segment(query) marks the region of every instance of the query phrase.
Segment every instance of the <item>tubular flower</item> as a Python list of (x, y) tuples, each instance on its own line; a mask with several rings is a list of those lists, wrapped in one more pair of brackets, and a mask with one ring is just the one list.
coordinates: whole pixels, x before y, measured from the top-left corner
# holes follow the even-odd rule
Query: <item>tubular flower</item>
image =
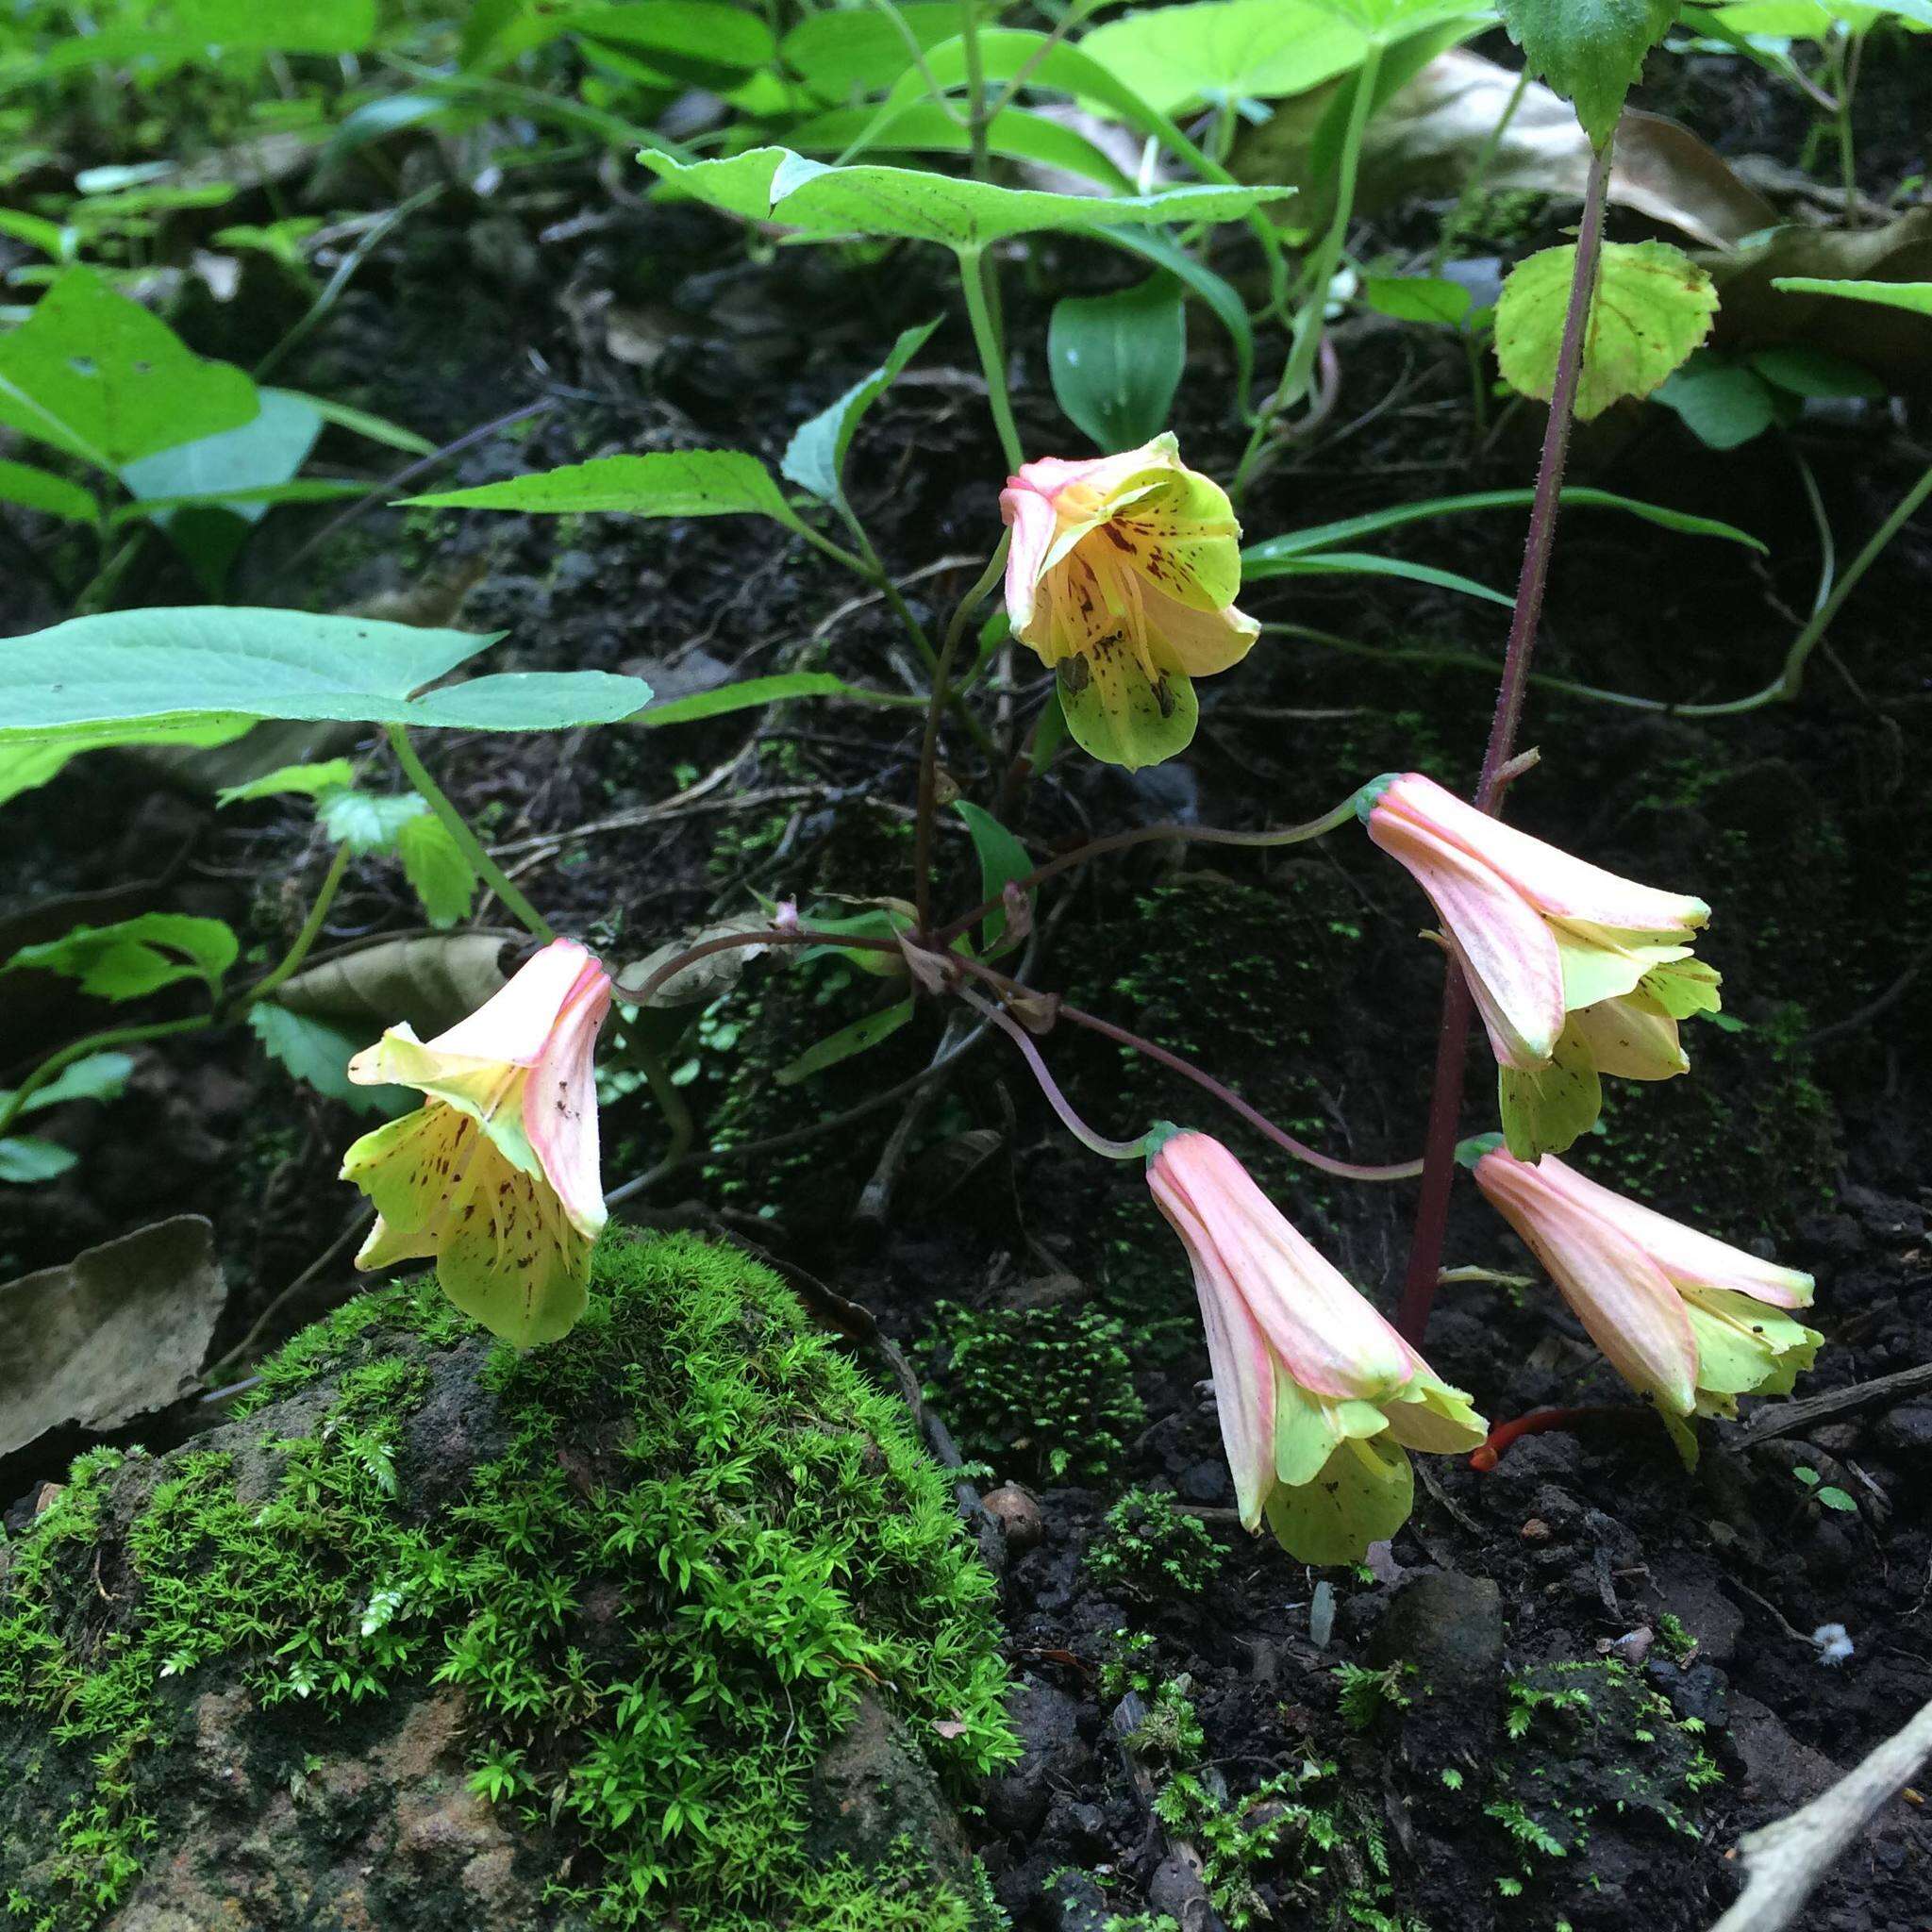
[(1191, 679), (1226, 670), (1247, 653), (1259, 630), (1256, 622), (1233, 607), (1241, 577), (1238, 525), (1224, 491), (1180, 462), (1174, 435), (1164, 434), (1138, 449), (1087, 462), (1045, 458), (1022, 466), (1001, 493), (1001, 512), (1011, 533), (1004, 591), (1012, 631), (1055, 671), (1071, 736), (1094, 758), (1131, 769), (1161, 761), (1187, 747), (1196, 728), (1197, 708)]
[(1257, 1529), (1264, 1514), (1280, 1541), (1297, 1560), (1324, 1564), (1359, 1559), (1371, 1542), (1391, 1537), (1410, 1514), (1413, 1479), (1407, 1450), (1449, 1454), (1473, 1449), (1486, 1439), (1487, 1425), (1461, 1392), (1444, 1384), (1369, 1302), (1287, 1222), (1225, 1147), (1205, 1133), (1177, 1131), (1165, 1140), (1149, 1162), (1148, 1178), (1157, 1205), (1180, 1237), (1191, 1262), (1208, 1348), (1222, 1432), (1243, 1524)]
[(611, 1002), (611, 979), (595, 958), (575, 941), (558, 939), (538, 954), (477, 1011), (426, 1043), (402, 1024), (349, 1062), (349, 1078), (362, 1084), (399, 1083), (424, 1091), (427, 1105), (360, 1138), (346, 1152), (341, 1172), (373, 1202), (378, 1217), (356, 1261), (364, 1269), (433, 1255), (442, 1291), (491, 1332), (524, 1348), (567, 1334), (586, 1306), (590, 1250), (605, 1223), (592, 1058), (597, 1033)]
[(1695, 1462), (1695, 1441), (1684, 1419), (1693, 1414), (1734, 1416), (1738, 1394), (1788, 1394), (1799, 1372), (1809, 1368), (1823, 1337), (1786, 1312), (1810, 1306), (1813, 1277), (1757, 1258), (1608, 1191), (1547, 1155), (1532, 1164), (1493, 1147), (1475, 1161), (1474, 1174), (1482, 1191), (1534, 1253), (1598, 1347), (1624, 1380), (1655, 1404), (1688, 1462)]
[(1477, 810), (1422, 774), (1409, 773), (1376, 780), (1361, 793), (1369, 836), (1416, 877), (1442, 921), (1441, 941), (1461, 968), (1497, 1058), (1503, 1127), (1510, 1150), (1524, 1159), (1565, 1149), (1594, 1123), (1601, 1106), (1599, 1074), (1648, 1080), (1668, 1078), (1690, 1069), (1677, 1034), (1679, 1020), (1719, 1008), (1719, 974), (1693, 957), (1690, 939), (1710, 915), (1701, 899), (1653, 889), (1594, 867)]

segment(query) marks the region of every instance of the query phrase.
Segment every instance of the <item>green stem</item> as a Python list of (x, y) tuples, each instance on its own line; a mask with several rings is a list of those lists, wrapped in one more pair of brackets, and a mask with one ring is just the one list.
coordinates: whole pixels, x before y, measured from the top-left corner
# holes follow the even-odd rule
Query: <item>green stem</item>
[(30, 1074), (19, 1089), (0, 1101), (0, 1138), (4, 1136), (24, 1111), (32, 1096), (75, 1062), (94, 1053), (202, 1030), (213, 1024), (214, 1015), (210, 1013), (175, 1021), (108, 1029), (87, 1037), (50, 1056)]
[(237, 1014), (270, 995), (299, 970), (319, 936), (344, 877), (351, 858), (347, 844), (340, 844), (305, 923), (280, 963), (233, 1003), (226, 1014)]
[(923, 935), (930, 919), (931, 853), (936, 800), (940, 724), (950, 692), (950, 672), (971, 613), (998, 582), (1005, 565), (1011, 538), (1005, 532), (981, 576), (956, 608), (943, 637), (922, 742), (915, 828), (915, 929)]
[(1274, 418), (1307, 393), (1323, 334), (1330, 287), (1343, 250), (1351, 222), (1365, 131), (1372, 113), (1382, 52), (1380, 41), (1370, 39), (1356, 80), (1337, 175), (1336, 205), (1332, 219), (1306, 272), (1307, 285), (1295, 318), (1288, 360), (1276, 391), (1257, 415), (1230, 491), (1238, 498), (1256, 466)]
[(451, 835), (477, 874), (533, 936), (546, 943), (556, 937), (553, 929), (516, 885), (494, 861), (458, 810), (431, 777), (416, 753), (404, 724), (387, 726), (389, 739), (404, 773)]
[(1008, 385), (1004, 352), (991, 305), (992, 267), (982, 246), (958, 250), (962, 284), (969, 318), (988, 386), (990, 407), (1009, 471), (1018, 472), (1024, 455), (1013, 415)]
[(979, 40), (977, 0), (960, 0), (960, 33), (967, 88), (967, 110), (966, 123), (970, 147), (970, 171), (974, 180), (986, 181), (991, 172), (987, 132), (989, 120), (983, 58)]
[(1457, 238), (1467, 214), (1481, 191), (1495, 156), (1525, 95), (1532, 73), (1526, 63), (1500, 116), (1481, 144), (1453, 208), (1441, 229), (1432, 259), (1432, 272), (1440, 275), (1449, 249)]

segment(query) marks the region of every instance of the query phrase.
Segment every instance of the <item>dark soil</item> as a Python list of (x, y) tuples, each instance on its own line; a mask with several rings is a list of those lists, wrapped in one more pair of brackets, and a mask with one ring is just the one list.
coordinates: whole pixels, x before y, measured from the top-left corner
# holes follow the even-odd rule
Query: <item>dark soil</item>
[[(1376, 1572), (1333, 1578), (1333, 1632), (1317, 1641), (1310, 1573), (1235, 1526), (1185, 1263), (1133, 1170), (1091, 1162), (1060, 1134), (1004, 1044), (981, 1044), (939, 1092), (751, 1158), (733, 1150), (857, 1107), (926, 1065), (942, 1020), (927, 1014), (879, 1051), (789, 1090), (772, 1069), (866, 1008), (873, 988), (759, 965), (709, 1026), (687, 1096), (725, 1151), (680, 1169), (628, 1210), (645, 1224), (694, 1203), (864, 1306), (931, 1379), (934, 1413), (1039, 1504), (1005, 1547), (1005, 1610), (1029, 1759), (991, 1790), (969, 1829), (1018, 1925), (1095, 1930), (1109, 1908), (1211, 1924), (1186, 1848), (1237, 1869), (1272, 1923), (1325, 1925), (1343, 1908), (1465, 1927), (1706, 1927), (1734, 1891), (1738, 1835), (1796, 1807), (1932, 1697), (1932, 1392), (1852, 1405), (1795, 1434), (1715, 1427), (1694, 1478), (1590, 1351), (1546, 1284), (1474, 1279), (1445, 1291), (1426, 1344), (1432, 1364), (1498, 1419), (1554, 1402), (1618, 1410), (1515, 1445), (1491, 1476), (1437, 1457), (1414, 1517)], [(1925, 745), (1932, 531), (1896, 540), (1811, 663), (1800, 701), (1707, 719), (1617, 708), (1539, 687), (1524, 725), (1543, 762), (1512, 794), (1517, 820), (1609, 867), (1708, 899), (1728, 1024), (1696, 1029), (1693, 1075), (1652, 1089), (1618, 1084), (1586, 1169), (1720, 1235), (1815, 1272), (1825, 1348), (1800, 1394), (1851, 1387), (1932, 1359), (1931, 1115), (1932, 854)], [(930, 625), (994, 540), (1001, 473), (962, 324), (926, 256), (858, 265), (803, 248), (754, 262), (725, 224), (612, 197), (580, 171), (545, 178), (543, 208), (446, 198), (391, 242), (290, 379), (448, 439), (532, 402), (541, 412), (467, 452), (436, 480), (450, 488), (619, 450), (726, 444), (775, 458), (791, 427), (872, 367), (891, 330), (946, 310), (947, 325), (868, 422), (853, 459), (857, 504), (895, 573), (970, 558), (907, 590)], [(1420, 1141), (1441, 971), (1410, 884), (1352, 831), (1268, 857), (1155, 846), (1049, 893), (1031, 979), (1201, 1058), (1292, 1131), (1359, 1161), (1407, 1158)], [(658, 733), (431, 743), (437, 770), (532, 874), (550, 916), (627, 958), (758, 891), (813, 897), (905, 890), (917, 713), (802, 705)], [(508, 629), (501, 665), (640, 669), (665, 693), (801, 665), (898, 689), (900, 633), (816, 553), (746, 520), (665, 525), (375, 510), (309, 549), (327, 514), (273, 519), (238, 596), (334, 608), (407, 596), (470, 629)], [(1694, 705), (1767, 685), (1817, 591), (1818, 548), (1795, 458), (1812, 465), (1843, 559), (1924, 465), (1924, 425), (1868, 408), (1717, 458), (1662, 410), (1614, 412), (1577, 439), (1578, 479), (1740, 525), (1769, 555), (1592, 510), (1564, 520), (1539, 665), (1546, 676)], [(1002, 816), (1038, 849), (1135, 823), (1281, 824), (1314, 815), (1376, 771), (1418, 766), (1466, 788), (1480, 756), (1502, 625), (1491, 607), (1365, 577), (1256, 585), (1252, 610), (1350, 644), (1275, 635), (1202, 692), (1202, 732), (1189, 756), (1135, 778), (1074, 759), (1001, 794)], [(236, 1284), (219, 1351), (334, 1239), (354, 1205), (332, 1176), (353, 1124), (233, 1041), (153, 1057), (116, 1108), (56, 1124), (88, 1153), (74, 1180), (0, 1204), (0, 1251), (25, 1270), (171, 1209), (213, 1217)], [(225, 815), (99, 759), (13, 807), (20, 903), (154, 878), (152, 902), (248, 921), (265, 950), (292, 930), (326, 860), (294, 815), (265, 805)], [(1541, 422), (1519, 406), (1476, 438), (1461, 354), (1423, 332), (1353, 324), (1340, 331), (1341, 395), (1323, 435), (1287, 455), (1244, 508), (1249, 539), (1414, 497), (1527, 482)], [(992, 1451), (950, 1368), (961, 1307), (1091, 1309), (1118, 1321), (1140, 1411), (1097, 1458), (1073, 1421), (1065, 1478), (1037, 1446)], [(1308, 1236), (1386, 1307), (1401, 1270), (1412, 1189), (1346, 1186), (1291, 1166), (1192, 1091), (1063, 1026), (1043, 1049), (1097, 1125), (1123, 1134), (1166, 1115), (1224, 1135)], [(1904, 1801), (1887, 1808), (1809, 1908), (1817, 1932), (1924, 1927), (1932, 1828)], [(1137, 1587), (1089, 1562), (1105, 1513), (1134, 1485), (1172, 1491), (1227, 1551)], [(1505, 589), (1514, 579), (1520, 517), (1450, 518), (1377, 541)], [(1222, 337), (1195, 337), (1177, 426), (1190, 462), (1224, 475), (1238, 452)], [(1037, 357), (1045, 313), (1018, 273), (1008, 276), (1027, 448), (1069, 448)], [(1448, 1263), (1520, 1276), (1528, 1258), (1469, 1188), (1457, 1190)], [(413, 925), (398, 878), (362, 867), (329, 940)], [(641, 1093), (608, 1112), (607, 1183), (649, 1167), (661, 1132)], [(1193, 1749), (1115, 1722), (1181, 1677), (1206, 1738)], [(8, 1059), (90, 1023), (53, 997), (4, 1019)], [(350, 1291), (339, 1263), (275, 1316), (276, 1335)], [(1343, 1704), (1340, 1666), (1401, 1667), (1391, 1697)], [(1116, 258), (1070, 250), (1040, 284), (1116, 279)], [(1226, 1820), (1262, 1787), (1263, 1850), (1229, 1851)], [(1180, 1772), (1208, 1795), (1179, 1824), (1148, 1809)], [(1487, 1057), (1472, 1048), (1468, 1132), (1491, 1125)], [(947, 839), (950, 901), (979, 896), (969, 848)], [(638, 819), (724, 763), (729, 778), (678, 813)], [(6, 1472), (14, 1496), (73, 1444), (44, 1444)], [(1856, 1649), (1826, 1669), (1809, 1633), (1835, 1622)], [(967, 741), (947, 741), (960, 781), (994, 803)], [(193, 601), (158, 556), (142, 596)], [(1023, 653), (1015, 705), (1028, 716), (1044, 687)], [(140, 1433), (158, 1447), (194, 1424), (172, 1416)], [(1723, 1779), (1687, 1783), (1700, 1738)], [(595, 218), (547, 242), (561, 208)]]

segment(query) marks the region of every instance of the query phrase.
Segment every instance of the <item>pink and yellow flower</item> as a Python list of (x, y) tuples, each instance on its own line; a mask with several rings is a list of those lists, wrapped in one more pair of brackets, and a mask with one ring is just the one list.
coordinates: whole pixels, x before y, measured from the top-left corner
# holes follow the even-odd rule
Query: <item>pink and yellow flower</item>
[(1696, 1450), (1685, 1419), (1694, 1414), (1734, 1415), (1739, 1394), (1790, 1393), (1798, 1373), (1809, 1367), (1823, 1338), (1787, 1312), (1810, 1306), (1813, 1277), (1757, 1257), (1603, 1188), (1548, 1154), (1531, 1164), (1498, 1147), (1482, 1154), (1473, 1169), (1479, 1188), (1536, 1256), (1596, 1345), (1625, 1381), (1657, 1406), (1688, 1461)]
[(1693, 957), (1690, 939), (1710, 915), (1705, 901), (1625, 880), (1479, 811), (1422, 774), (1409, 773), (1376, 781), (1362, 793), (1369, 836), (1416, 877), (1442, 922), (1441, 941), (1461, 967), (1498, 1061), (1505, 1130), (1511, 1149), (1523, 1158), (1565, 1148), (1595, 1120), (1600, 1106), (1599, 1073), (1652, 1081), (1688, 1072), (1678, 1021), (1720, 1007), (1718, 973)]
[(494, 1334), (524, 1348), (557, 1339), (572, 1328), (586, 1306), (590, 1250), (605, 1223), (592, 1057), (598, 1031), (611, 1003), (611, 979), (592, 955), (573, 941), (555, 940), (475, 1012), (426, 1043), (402, 1024), (349, 1062), (349, 1078), (362, 1084), (402, 1084), (425, 1092), (427, 1105), (357, 1140), (344, 1156), (341, 1176), (357, 1184), (376, 1208), (377, 1219), (356, 1265), (372, 1269), (413, 1257), (435, 1257), (439, 1283), (453, 1302)]
[(1243, 1524), (1257, 1529), (1264, 1515), (1286, 1548), (1299, 1560), (1324, 1564), (1359, 1559), (1371, 1542), (1393, 1536), (1412, 1507), (1412, 1475), (1407, 1450), (1456, 1454), (1483, 1442), (1488, 1426), (1462, 1393), (1443, 1383), (1373, 1306), (1287, 1222), (1225, 1146), (1202, 1132), (1174, 1132), (1162, 1142), (1149, 1163), (1148, 1178), (1157, 1205), (1179, 1235), (1192, 1266), (1207, 1338), (1222, 1432)]
[(1001, 513), (1010, 531), (1005, 598), (1013, 633), (1055, 671), (1071, 736), (1094, 758), (1133, 770), (1173, 757), (1192, 740), (1198, 712), (1191, 679), (1224, 671), (1245, 656), (1259, 631), (1257, 623), (1233, 607), (1241, 582), (1240, 529), (1224, 491), (1180, 462), (1174, 436), (1166, 433), (1136, 450), (1083, 462), (1046, 458), (1023, 465), (1001, 494)]

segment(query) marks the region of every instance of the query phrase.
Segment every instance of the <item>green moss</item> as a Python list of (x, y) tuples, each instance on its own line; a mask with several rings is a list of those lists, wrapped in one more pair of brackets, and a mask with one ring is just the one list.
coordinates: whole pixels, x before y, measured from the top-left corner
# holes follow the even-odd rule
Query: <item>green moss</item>
[[(365, 1295), (297, 1338), (265, 1369), (255, 1419), (160, 1460), (104, 1452), (77, 1462), (67, 1489), (13, 1547), (0, 1591), (0, 1719), (18, 1775), (0, 1801), (0, 1890), (14, 1919), (43, 1928), (93, 1925), (127, 1894), (172, 1804), (167, 1768), (192, 1696), (239, 1685), (259, 1708), (293, 1702), (340, 1721), (444, 1684), (463, 1692), (474, 1750), (471, 1789), (515, 1812), (557, 1904), (610, 1925), (658, 1924), (669, 1901), (707, 1927), (943, 1928), (987, 1923), (980, 1900), (924, 1867), (870, 1875), (807, 1848), (808, 1781), (817, 1755), (852, 1722), (861, 1682), (879, 1688), (942, 1770), (979, 1774), (1012, 1757), (990, 1579), (970, 1552), (941, 1474), (919, 1450), (904, 1413), (804, 1322), (782, 1283), (729, 1251), (676, 1237), (601, 1245), (591, 1312), (567, 1341), (525, 1357), (483, 1342), (432, 1289), (408, 1284)], [(453, 1429), (487, 1460), (438, 1461)], [(104, 1560), (120, 1573), (105, 1614), (95, 1586)], [(57, 1811), (58, 1847), (35, 1824)]]
[(1200, 1519), (1179, 1508), (1171, 1494), (1137, 1487), (1128, 1491), (1108, 1512), (1101, 1533), (1085, 1552), (1086, 1566), (1103, 1585), (1147, 1598), (1200, 1595), (1228, 1549), (1215, 1541)]
[(1100, 1474), (1116, 1465), (1129, 1437), (1144, 1421), (1144, 1409), (1134, 1388), (1124, 1324), (1095, 1308), (1038, 1307), (971, 1310), (941, 1301), (933, 1313), (942, 1338), (933, 1360), (935, 1391), (963, 1444), (975, 1454), (1046, 1478)]

